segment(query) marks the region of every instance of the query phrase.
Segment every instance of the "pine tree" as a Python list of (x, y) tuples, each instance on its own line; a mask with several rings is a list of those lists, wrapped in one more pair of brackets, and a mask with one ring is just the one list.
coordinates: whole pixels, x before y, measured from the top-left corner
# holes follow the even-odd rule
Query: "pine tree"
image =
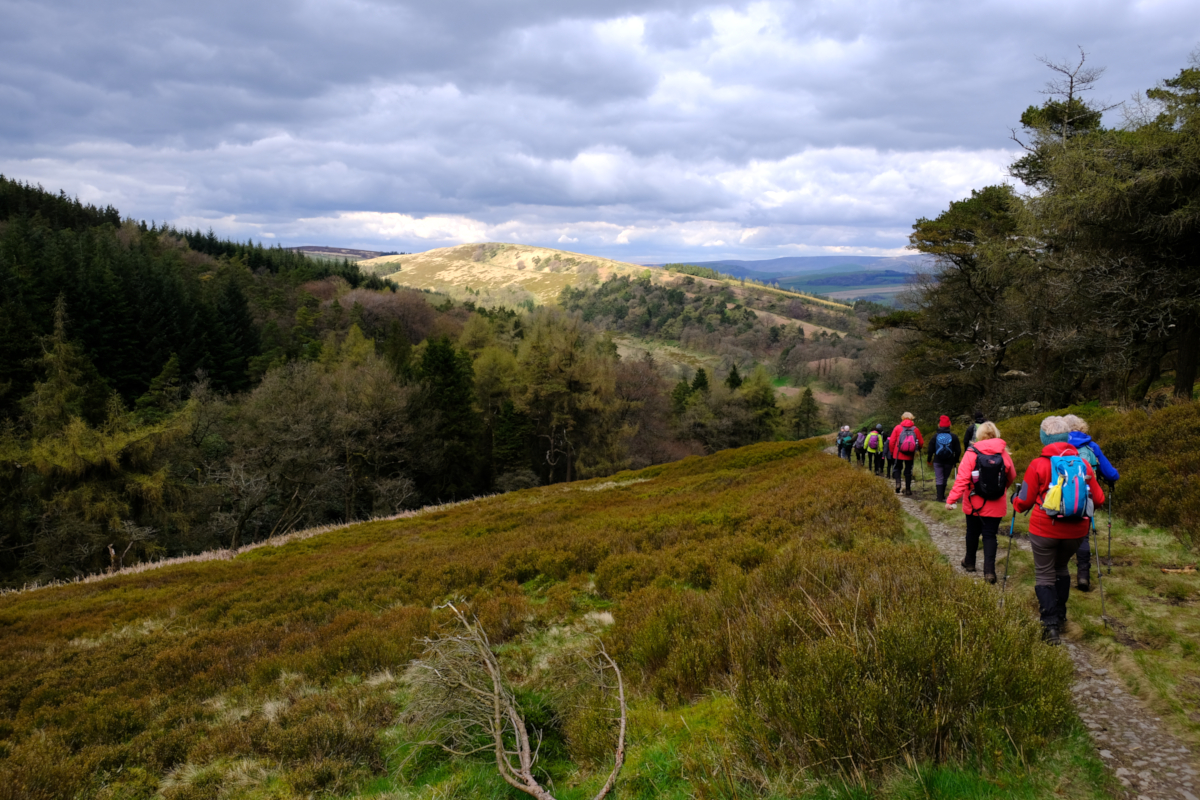
[(797, 409), (796, 418), (797, 438), (807, 438), (816, 434), (821, 415), (820, 408), (810, 388), (806, 388)]
[(710, 389), (707, 373), (703, 367), (698, 369), (691, 385), (692, 392), (702, 392), (707, 393)]
[(743, 380), (739, 373), (736, 363), (733, 364), (725, 382), (726, 386), (732, 390), (738, 389), (742, 385)]
[(425, 385), (423, 396), (418, 405), (422, 414), (435, 420), (432, 445), (437, 448), (425, 490), (431, 499), (446, 500), (470, 495), (476, 490), (479, 475), (478, 456), (481, 428), (479, 415), (474, 406), (474, 387), (472, 363), (468, 354), (458, 352), (446, 336), (428, 342), (420, 364), (419, 375)]
[(671, 404), (673, 413), (678, 416), (683, 414), (693, 393), (691, 386), (686, 380), (681, 379), (676, 385), (672, 391), (671, 396)]
[(63, 429), (75, 418), (95, 417), (101, 414), (109, 392), (99, 379), (94, 368), (83, 353), (67, 336), (67, 318), (65, 297), (60, 296), (55, 305), (53, 333), (43, 339), (43, 354), (41, 363), (45, 376), (43, 380), (35, 384), (32, 393), (23, 400), (25, 415), (34, 437), (50, 435)]

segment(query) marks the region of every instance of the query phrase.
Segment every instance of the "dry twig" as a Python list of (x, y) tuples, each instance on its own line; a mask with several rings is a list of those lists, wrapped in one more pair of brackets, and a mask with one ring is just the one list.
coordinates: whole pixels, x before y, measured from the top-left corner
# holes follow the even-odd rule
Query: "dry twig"
[[(484, 630), (477, 620), (469, 620), (452, 602), (444, 606), (454, 614), (463, 629), (459, 634), (426, 639), (424, 656), (412, 663), (407, 677), (412, 697), (407, 715), (409, 724), (425, 730), (428, 735), (419, 745), (437, 745), (453, 755), (464, 756), (491, 750), (494, 754), (498, 771), (508, 784), (540, 800), (556, 800), (533, 775), (540, 744), (540, 733), (535, 744), (531, 740), (511, 689)], [(622, 675), (615, 662), (601, 645), (588, 664), (603, 683), (603, 673), (611, 669), (615, 677), (620, 716), (614, 767), (594, 800), (600, 800), (611, 792), (624, 761), (627, 711)]]

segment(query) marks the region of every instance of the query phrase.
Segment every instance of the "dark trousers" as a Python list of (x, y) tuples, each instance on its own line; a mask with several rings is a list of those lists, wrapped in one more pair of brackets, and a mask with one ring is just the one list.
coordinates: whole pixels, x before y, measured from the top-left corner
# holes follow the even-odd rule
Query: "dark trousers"
[(984, 558), (983, 570), (984, 574), (995, 574), (995, 559), (997, 551), (997, 536), (1001, 519), (1000, 517), (987, 517), (971, 515), (966, 515), (966, 555), (965, 562), (972, 567), (976, 564), (976, 555), (980, 538), (982, 537)]
[(873, 453), (868, 450), (868, 466), (871, 471), (878, 475), (882, 475), (884, 470), (884, 459), (882, 453)]
[(954, 463), (945, 464), (935, 461), (932, 464), (937, 495), (937, 499), (939, 502), (944, 500), (946, 496), (946, 488), (948, 481), (954, 477)]
[(902, 474), (905, 481), (905, 488), (910, 490), (913, 476), (913, 466), (914, 460), (908, 460), (894, 459), (894, 477), (896, 485), (900, 487)]
[(861, 466), (865, 465), (866, 455), (865, 450), (861, 449), (856, 449), (855, 454), (859, 465)]
[(1035, 567), (1035, 593), (1039, 603), (1042, 624), (1046, 626), (1060, 626), (1065, 623), (1067, 604), (1069, 598), (1071, 581), (1068, 564), (1086, 538), (1060, 539), (1029, 534)]
[(1091, 554), (1090, 537), (1085, 537), (1082, 542), (1076, 554), (1078, 573), (1084, 575), (1088, 575), (1090, 571)]

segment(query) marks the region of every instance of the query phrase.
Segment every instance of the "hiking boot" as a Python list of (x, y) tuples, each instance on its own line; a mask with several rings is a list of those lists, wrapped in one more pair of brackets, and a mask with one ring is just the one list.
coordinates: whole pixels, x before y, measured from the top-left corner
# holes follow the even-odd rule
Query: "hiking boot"
[(985, 573), (984, 580), (988, 583), (993, 585), (997, 583), (997, 576), (993, 573)]
[(911, 488), (906, 488), (904, 492), (905, 496), (912, 496), (913, 494), (913, 490), (912, 492)]
[(1061, 645), (1061, 641), (1059, 627), (1058, 625), (1048, 625), (1043, 628), (1043, 641), (1053, 646), (1057, 646)]
[(946, 484), (936, 484), (937, 495), (936, 498), (938, 502), (944, 502), (945, 498), (946, 490)]
[(960, 566), (967, 572), (972, 572), (972, 573), (976, 571), (976, 567), (974, 563), (968, 564), (968, 563), (965, 557), (960, 563)]
[(901, 491), (901, 487), (898, 483), (895, 488), (895, 493), (899, 494)]
[(1090, 571), (1088, 572), (1079, 572), (1077, 578), (1076, 588), (1080, 591), (1086, 592), (1090, 591)]

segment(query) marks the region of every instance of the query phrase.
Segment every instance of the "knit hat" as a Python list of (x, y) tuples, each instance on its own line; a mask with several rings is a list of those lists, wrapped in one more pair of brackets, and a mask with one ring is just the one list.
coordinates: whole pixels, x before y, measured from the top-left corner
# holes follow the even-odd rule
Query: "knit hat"
[(1048, 434), (1043, 431), (1039, 431), (1040, 438), (1043, 445), (1044, 446), (1054, 443), (1065, 443), (1069, 441), (1069, 432), (1058, 434)]
[(951, 420), (948, 415), (941, 415), (938, 422), (939, 427), (951, 427)]

